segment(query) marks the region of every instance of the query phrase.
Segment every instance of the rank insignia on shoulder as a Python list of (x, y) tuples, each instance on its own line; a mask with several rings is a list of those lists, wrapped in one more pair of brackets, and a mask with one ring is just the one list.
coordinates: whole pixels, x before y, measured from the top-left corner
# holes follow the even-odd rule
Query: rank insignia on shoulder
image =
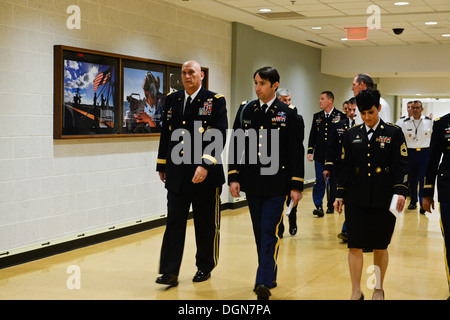
[(224, 95), (220, 94), (216, 94), (214, 97), (217, 99), (224, 97)]
[(246, 100), (244, 101), (243, 102), (242, 100), (241, 105), (244, 105), (249, 102)]

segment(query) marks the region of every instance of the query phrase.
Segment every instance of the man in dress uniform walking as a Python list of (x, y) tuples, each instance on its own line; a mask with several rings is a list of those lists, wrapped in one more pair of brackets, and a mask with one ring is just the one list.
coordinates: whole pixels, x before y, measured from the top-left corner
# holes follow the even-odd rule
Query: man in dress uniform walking
[(409, 210), (413, 210), (417, 208), (417, 202), (419, 199), (420, 209), (420, 213), (424, 214), (425, 210), (422, 205), (423, 189), (426, 166), (429, 158), (429, 148), (432, 131), (432, 119), (422, 115), (423, 109), (422, 103), (419, 101), (414, 101), (411, 107), (411, 116), (404, 119), (401, 123), (401, 127), (405, 136), (408, 150), (409, 172), (409, 179), (410, 201), (408, 208)]
[[(347, 118), (342, 120), (333, 126), (330, 135), (325, 153), (325, 163), (324, 170), (323, 174), (325, 179), (331, 175), (335, 175), (336, 179), (339, 175), (339, 171), (341, 166), (341, 161), (342, 141), (344, 133), (349, 129), (355, 125), (356, 117), (356, 111), (357, 107), (356, 102), (356, 98), (352, 97), (345, 103), (347, 104), (346, 111)], [(346, 225), (345, 221), (342, 227), (341, 233), (338, 234), (338, 238), (339, 238), (346, 242), (348, 237)]]
[[(254, 290), (259, 300), (267, 300), (271, 294), (269, 290), (277, 285), (277, 257), (280, 241), (278, 230), (288, 196), (292, 199), (292, 203), (295, 207), (302, 197), (304, 178), (304, 161), (301, 155), (301, 139), (302, 135), (296, 112), (286, 104), (280, 101), (275, 94), (279, 85), (280, 77), (276, 69), (269, 67), (264, 67), (257, 70), (253, 75), (255, 88), (258, 99), (243, 103), (238, 110), (234, 121), (232, 137), (230, 143), (228, 181), (230, 188), (230, 192), (233, 197), (240, 197), (240, 190), (245, 192), (249, 207), (258, 255), (258, 266)], [(268, 160), (267, 154), (271, 156)]]
[[(161, 250), (160, 269), (161, 276), (157, 278), (156, 283), (176, 286), (184, 248), (186, 225), (190, 207), (192, 204), (197, 249), (196, 258), (196, 263), (198, 270), (193, 279), (194, 283), (208, 280), (213, 269), (217, 264), (219, 255), (220, 195), (222, 186), (225, 181), (223, 169), (220, 159), (226, 138), (226, 130), (228, 126), (225, 96), (209, 91), (201, 86), (204, 75), (198, 62), (194, 61), (186, 61), (182, 67), (182, 80), (184, 89), (168, 94), (166, 98), (163, 119), (163, 123), (158, 153), (157, 168), (160, 178), (165, 184), (167, 191), (167, 202), (168, 206), (167, 223)], [(216, 148), (210, 148), (214, 143), (202, 136), (210, 130), (220, 134), (217, 138), (223, 142)]]
[[(444, 239), (445, 253), (446, 254), (445, 261), (447, 279), (450, 291), (450, 273), (449, 269), (450, 263), (450, 113), (442, 117), (434, 119), (433, 130), (431, 138), (428, 164), (426, 170), (423, 200), (423, 206), (426, 211), (431, 213), (431, 209), (434, 209), (434, 196), (436, 176), (437, 176), (437, 185), (439, 208), (441, 216), (441, 226)], [(447, 299), (450, 300), (450, 295)]]
[[(283, 88), (279, 88), (276, 92), (277, 98), (281, 101), (287, 104), (292, 109), (297, 113), (297, 117), (299, 124), (302, 136), (301, 137), (301, 160), (304, 156), (304, 149), (303, 145), (304, 135), (304, 123), (303, 118), (298, 112), (297, 108), (291, 104), (292, 100), (292, 96), (290, 90)], [(295, 235), (297, 232), (297, 206), (292, 207), (288, 217), (289, 223), (289, 231), (290, 235)], [(279, 227), (279, 235), (281, 239), (283, 236), (284, 228), (283, 220)], [(287, 203), (290, 204), (290, 199), (289, 197)]]
[[(313, 212), (313, 214), (323, 218), (324, 214), (324, 211), (322, 207), (323, 199), (327, 185), (327, 181), (324, 179), (323, 174), (325, 163), (325, 153), (332, 129), (332, 125), (336, 124), (347, 116), (344, 113), (334, 108), (334, 96), (332, 92), (328, 91), (323, 91), (320, 96), (320, 107), (322, 110), (314, 115), (309, 137), (308, 145), (307, 158), (310, 162), (314, 161), (316, 181), (313, 187), (313, 201), (316, 208)], [(334, 213), (333, 203), (335, 198), (336, 180), (334, 175), (332, 175), (328, 181), (330, 185), (330, 193), (327, 198), (327, 213)]]

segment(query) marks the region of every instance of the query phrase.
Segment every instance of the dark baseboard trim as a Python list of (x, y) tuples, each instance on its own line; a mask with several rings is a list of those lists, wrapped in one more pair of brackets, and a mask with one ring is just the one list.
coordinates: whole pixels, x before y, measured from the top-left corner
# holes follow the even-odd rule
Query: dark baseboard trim
[[(163, 226), (166, 224), (166, 218), (162, 218), (131, 226), (94, 235), (49, 246), (1, 258), (0, 259), (0, 269), (6, 268), (40, 259), (85, 247), (107, 241), (130, 235), (155, 228)], [(221, 205), (221, 210), (236, 209), (247, 205), (247, 201), (242, 201), (237, 203), (226, 203)], [(187, 219), (192, 219), (193, 215), (191, 211)]]

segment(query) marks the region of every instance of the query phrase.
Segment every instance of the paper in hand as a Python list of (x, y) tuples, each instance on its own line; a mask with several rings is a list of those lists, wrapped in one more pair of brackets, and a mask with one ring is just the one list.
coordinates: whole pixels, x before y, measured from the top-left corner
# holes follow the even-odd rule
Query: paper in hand
[(289, 216), (291, 212), (293, 205), (293, 201), (291, 200), (289, 204), (288, 208), (286, 212), (286, 216)]
[(397, 209), (398, 197), (400, 197), (396, 194), (394, 194), (392, 198), (392, 199), (389, 210), (390, 210), (391, 213), (395, 215), (394, 216), (398, 217), (398, 215), (402, 212), (398, 212)]

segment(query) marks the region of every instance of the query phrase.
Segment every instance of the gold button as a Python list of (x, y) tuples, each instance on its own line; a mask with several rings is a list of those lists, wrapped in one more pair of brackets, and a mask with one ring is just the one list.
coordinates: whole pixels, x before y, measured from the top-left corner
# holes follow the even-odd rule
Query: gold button
[(186, 121), (183, 121), (182, 123), (183, 125), (186, 124)]
[(185, 131), (182, 131), (183, 136), (185, 133)]
[(368, 163), (368, 167), (372, 166), (370, 165), (372, 164)]
[(371, 175), (371, 173), (368, 173), (369, 178)]
[(258, 156), (261, 156), (261, 153), (259, 151)]
[(260, 129), (264, 129), (263, 125), (262, 127), (261, 125)]
[(259, 147), (262, 147), (262, 144), (259, 144)]
[(368, 153), (367, 156), (370, 157), (370, 153)]

